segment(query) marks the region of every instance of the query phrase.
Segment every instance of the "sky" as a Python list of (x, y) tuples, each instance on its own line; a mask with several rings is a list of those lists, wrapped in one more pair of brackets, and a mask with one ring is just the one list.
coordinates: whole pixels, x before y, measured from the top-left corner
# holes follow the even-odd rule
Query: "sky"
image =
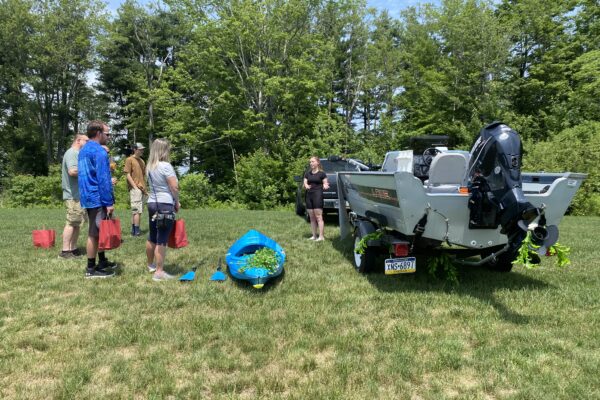
[[(387, 9), (391, 17), (397, 17), (400, 15), (400, 11), (410, 6), (418, 5), (416, 4), (421, 3), (430, 2), (435, 3), (439, 3), (439, 0), (367, 0), (367, 7), (373, 7), (379, 10)], [(121, 0), (107, 0), (108, 4), (108, 8), (112, 11), (114, 11), (124, 2)], [(138, 0), (139, 3), (145, 3), (150, 1), (144, 0)]]
[(367, 6), (375, 8), (379, 10), (383, 10), (387, 9), (391, 17), (397, 17), (400, 15), (400, 11), (410, 6), (414, 6), (419, 3), (432, 2), (436, 2), (432, 0), (423, 1), (415, 0), (367, 0)]

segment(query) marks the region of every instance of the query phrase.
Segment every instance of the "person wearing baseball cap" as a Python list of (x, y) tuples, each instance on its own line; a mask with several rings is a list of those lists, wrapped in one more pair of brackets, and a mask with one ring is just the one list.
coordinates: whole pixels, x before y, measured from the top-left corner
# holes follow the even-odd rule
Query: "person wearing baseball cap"
[(147, 189), (145, 180), (146, 166), (142, 157), (145, 147), (142, 143), (135, 143), (133, 146), (133, 154), (126, 159), (124, 170), (126, 176), (128, 189), (130, 194), (130, 202), (132, 214), (132, 225), (131, 232), (132, 236), (141, 236), (140, 223), (143, 206), (147, 197)]

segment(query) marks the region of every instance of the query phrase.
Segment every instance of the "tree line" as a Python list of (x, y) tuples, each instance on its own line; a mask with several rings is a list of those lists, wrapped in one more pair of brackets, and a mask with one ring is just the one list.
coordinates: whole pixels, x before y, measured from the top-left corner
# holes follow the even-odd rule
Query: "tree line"
[[(75, 132), (84, 130), (87, 119), (107, 119), (118, 136), (113, 151), (122, 154), (129, 142), (150, 142), (157, 137), (166, 137), (174, 144), (174, 164), (184, 165), (189, 172), (204, 174), (213, 188), (211, 196), (220, 201), (237, 201), (260, 209), (286, 203), (293, 198), (293, 176), (301, 172), (309, 155), (349, 154), (366, 161), (381, 162), (385, 151), (405, 147), (411, 135), (448, 134), (456, 147), (469, 148), (483, 125), (498, 119), (517, 129), (539, 166), (553, 158), (546, 150), (577, 142), (597, 159), (600, 154), (600, 7), (596, 0), (505, 0), (498, 2), (474, 0), (442, 0), (439, 5), (425, 4), (403, 10), (399, 17), (369, 8), (363, 0), (168, 0), (144, 5), (128, 0), (112, 15), (98, 0), (0, 0), (0, 172), (5, 179), (20, 174), (47, 175), (51, 164), (59, 163)], [(598, 195), (597, 184), (590, 192)]]

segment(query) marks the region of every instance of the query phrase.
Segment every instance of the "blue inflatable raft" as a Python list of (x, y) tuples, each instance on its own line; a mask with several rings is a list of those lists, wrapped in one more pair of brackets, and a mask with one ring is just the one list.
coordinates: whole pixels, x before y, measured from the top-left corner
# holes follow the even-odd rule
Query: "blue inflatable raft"
[[(283, 271), (283, 266), (286, 256), (284, 250), (277, 242), (263, 234), (255, 230), (250, 230), (237, 240), (229, 249), (226, 256), (226, 261), (230, 274), (235, 278), (248, 281), (252, 284), (254, 288), (260, 289), (264, 286), (265, 282), (280, 275)], [(259, 268), (255, 267), (244, 269), (248, 262), (248, 260), (255, 252), (264, 247), (274, 250), (277, 255), (278, 261), (278, 265), (276, 269), (270, 272), (265, 268)]]

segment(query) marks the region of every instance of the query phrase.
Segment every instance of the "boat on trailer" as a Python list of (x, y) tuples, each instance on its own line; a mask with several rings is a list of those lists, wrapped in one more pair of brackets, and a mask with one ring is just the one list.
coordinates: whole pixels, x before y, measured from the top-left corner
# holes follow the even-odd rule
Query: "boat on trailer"
[[(507, 125), (497, 122), (483, 128), (477, 141), (470, 152), (450, 150), (444, 147), (431, 147), (415, 155), (412, 150), (389, 152), (386, 156), (381, 171), (339, 172), (337, 177), (339, 204), (349, 204), (351, 211), (339, 210), (341, 236), (346, 237), (353, 231), (355, 247), (354, 267), (360, 272), (370, 272), (378, 267), (375, 263), (379, 254), (388, 252), (391, 256), (383, 263), (386, 274), (415, 272), (417, 258), (440, 252), (448, 252), (457, 262), (469, 265), (487, 265), (496, 270), (509, 271), (523, 240), (530, 230), (535, 243), (540, 245), (538, 252), (543, 253), (558, 240), (558, 226), (586, 175), (581, 173), (521, 173), (522, 145), (518, 134)], [(364, 237), (367, 241), (364, 252), (357, 251)], [(481, 260), (471, 261), (477, 254)]]
[[(261, 289), (267, 281), (281, 275), (283, 271), (286, 255), (284, 250), (276, 241), (256, 230), (249, 230), (235, 242), (230, 247), (226, 255), (226, 261), (230, 273), (234, 278), (247, 281), (256, 289)], [(256, 252), (263, 248), (267, 248), (271, 249), (275, 252), (278, 263), (274, 271), (266, 268), (256, 267), (247, 268), (249, 260)]]

